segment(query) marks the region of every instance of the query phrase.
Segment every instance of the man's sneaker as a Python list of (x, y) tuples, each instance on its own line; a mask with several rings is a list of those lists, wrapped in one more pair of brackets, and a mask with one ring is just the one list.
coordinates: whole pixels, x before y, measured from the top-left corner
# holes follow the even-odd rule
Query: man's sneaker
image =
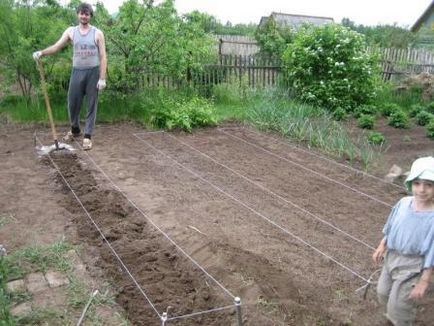
[(63, 141), (68, 142), (72, 142), (72, 141), (82, 135), (80, 134), (82, 133), (75, 134), (71, 132), (73, 131), (68, 131), (63, 138)]
[(92, 143), (91, 139), (87, 138), (84, 138), (83, 141), (83, 150), (90, 150), (92, 147)]

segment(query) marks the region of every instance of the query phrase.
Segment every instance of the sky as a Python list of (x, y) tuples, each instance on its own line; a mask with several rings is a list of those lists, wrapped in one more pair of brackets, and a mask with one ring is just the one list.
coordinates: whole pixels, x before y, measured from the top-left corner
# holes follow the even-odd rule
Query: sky
[[(432, 0), (264, 0), (175, 0), (175, 6), (179, 14), (183, 14), (196, 10), (207, 13), (215, 17), (222, 23), (229, 21), (233, 24), (242, 23), (259, 23), (262, 16), (268, 16), (273, 12), (278, 12), (292, 14), (332, 17), (338, 24), (344, 17), (348, 18), (358, 24), (368, 25), (391, 24), (395, 23), (402, 27), (411, 27), (422, 14), (430, 4)], [(110, 13), (116, 12), (123, 0), (104, 0), (103, 3)], [(91, 4), (94, 1), (88, 0)], [(160, 0), (155, 0), (156, 4)]]

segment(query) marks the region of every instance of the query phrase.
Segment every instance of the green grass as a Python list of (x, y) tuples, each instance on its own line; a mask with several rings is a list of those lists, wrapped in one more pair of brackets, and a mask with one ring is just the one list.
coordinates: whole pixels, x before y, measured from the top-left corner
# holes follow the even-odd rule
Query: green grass
[(235, 120), (242, 121), (246, 119), (248, 108), (247, 106), (240, 104), (215, 103), (214, 105), (217, 121), (222, 122), (226, 120)]
[(63, 272), (67, 272), (72, 269), (72, 265), (66, 256), (66, 253), (73, 248), (71, 245), (63, 241), (59, 241), (47, 246), (30, 246), (16, 251), (5, 257), (5, 261), (8, 266), (10, 279), (14, 279), (21, 278), (25, 275), (32, 272), (45, 272), (49, 269), (52, 269)]
[(422, 97), (422, 88), (415, 86), (411, 87), (407, 90), (395, 90), (396, 85), (392, 83), (386, 83), (378, 92), (375, 104), (379, 107), (392, 103), (397, 105), (402, 108), (406, 111), (410, 110), (412, 106), (418, 104), (423, 106), (427, 104)]
[(332, 115), (324, 110), (305, 104), (297, 102), (288, 98), (285, 93), (277, 90), (265, 90), (262, 92), (258, 92), (254, 100), (247, 109), (247, 120), (256, 127), (261, 130), (275, 131), (285, 137), (304, 144), (308, 146), (317, 148), (324, 152), (333, 156), (344, 158), (351, 162), (359, 161), (366, 170), (374, 158), (376, 158), (378, 150), (369, 144), (366, 139), (362, 137), (355, 140), (352, 139), (344, 127), (338, 122), (333, 119)]

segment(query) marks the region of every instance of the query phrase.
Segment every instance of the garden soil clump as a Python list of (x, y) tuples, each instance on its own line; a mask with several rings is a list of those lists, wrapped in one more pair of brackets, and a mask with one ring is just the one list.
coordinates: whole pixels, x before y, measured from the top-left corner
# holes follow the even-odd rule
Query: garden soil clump
[[(32, 149), (31, 136), (35, 128), (30, 126), (17, 127), (9, 125), (1, 132), (0, 141), (2, 155), (0, 181), (4, 186), (0, 193), (0, 213), (13, 213), (18, 221), (0, 228), (1, 239), (11, 251), (29, 241), (41, 242), (48, 239), (45, 230), (53, 237), (64, 237), (71, 242), (82, 246), (82, 258), (93, 277), (107, 281), (113, 286), (117, 302), (133, 325), (161, 325), (157, 315), (167, 311), (170, 318), (233, 305), (233, 296), (241, 296), (244, 325), (385, 325), (383, 312), (376, 302), (375, 293), (371, 286), (365, 301), (361, 292), (355, 293), (378, 268), (371, 261), (372, 250), (381, 238), (381, 231), (392, 206), (405, 192), (401, 185), (392, 185), (382, 181), (384, 166), (375, 171), (376, 178), (360, 173), (272, 135), (259, 133), (252, 129), (232, 124), (219, 128), (197, 130), (191, 134), (180, 132), (164, 133), (147, 131), (133, 125), (97, 125), (93, 149), (87, 153), (78, 149), (72, 153), (54, 153), (49, 157), (38, 158)], [(236, 311), (232, 308), (170, 322), (166, 325), (236, 325)], [(394, 146), (390, 147), (386, 163), (393, 162), (406, 169), (414, 158), (432, 148), (432, 141), (421, 138), (416, 151), (393, 156)], [(432, 294), (421, 305), (416, 325), (430, 325), (434, 319)], [(137, 282), (133, 282), (91, 221), (90, 216)], [(49, 129), (40, 137), (49, 140)], [(142, 291), (147, 295), (155, 309), (145, 299)], [(189, 255), (201, 268), (194, 264), (185, 254)], [(184, 253), (175, 247), (174, 242), (183, 249)]]

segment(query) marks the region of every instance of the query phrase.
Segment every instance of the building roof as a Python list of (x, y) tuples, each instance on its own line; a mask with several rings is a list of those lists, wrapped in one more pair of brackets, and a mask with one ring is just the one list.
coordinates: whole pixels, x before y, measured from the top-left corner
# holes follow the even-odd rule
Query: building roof
[(426, 10), (423, 13), (414, 24), (411, 28), (410, 30), (413, 32), (417, 32), (422, 26), (425, 21), (433, 14), (434, 10), (434, 0), (433, 0)]
[(271, 18), (276, 22), (278, 26), (283, 27), (291, 27), (296, 29), (304, 23), (309, 23), (315, 25), (320, 25), (328, 23), (333, 23), (335, 19), (328, 17), (315, 16), (301, 15), (290, 14), (282, 13), (272, 12), (269, 17), (262, 17), (260, 21), (259, 26), (265, 24), (268, 19)]

